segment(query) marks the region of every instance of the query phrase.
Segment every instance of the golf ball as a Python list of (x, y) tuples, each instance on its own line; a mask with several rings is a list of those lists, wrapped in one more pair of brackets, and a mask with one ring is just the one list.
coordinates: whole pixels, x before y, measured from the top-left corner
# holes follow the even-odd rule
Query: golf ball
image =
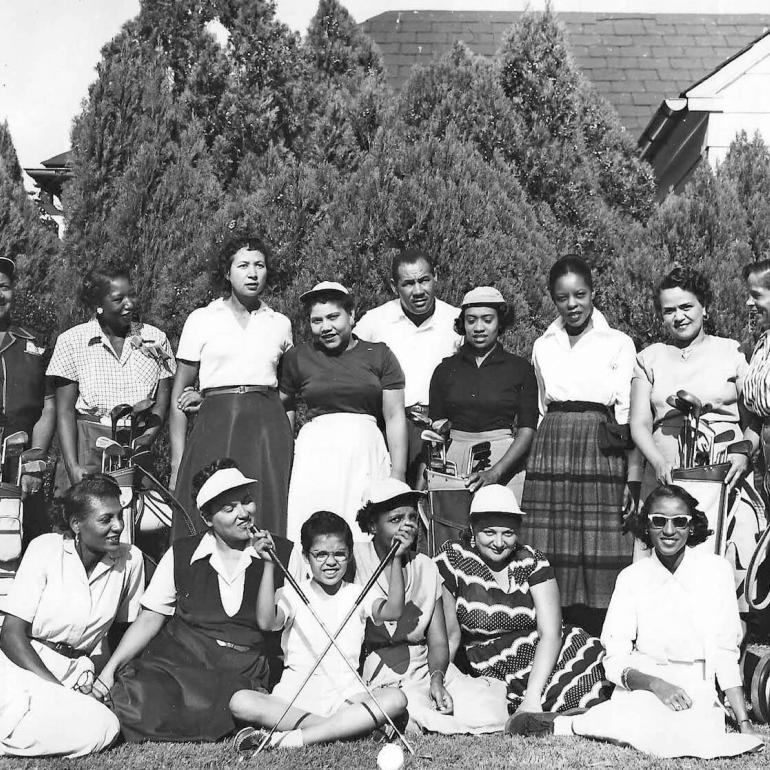
[(377, 767), (381, 770), (401, 770), (404, 766), (405, 760), (403, 751), (400, 746), (391, 743), (384, 746), (377, 755)]

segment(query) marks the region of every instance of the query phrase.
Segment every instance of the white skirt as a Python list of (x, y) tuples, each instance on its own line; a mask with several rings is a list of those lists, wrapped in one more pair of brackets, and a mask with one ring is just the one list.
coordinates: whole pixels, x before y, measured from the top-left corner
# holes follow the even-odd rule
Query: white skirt
[(384, 439), (373, 416), (349, 413), (333, 413), (318, 416), (302, 427), (296, 440), (288, 501), (287, 537), (298, 546), (302, 524), (316, 511), (327, 510), (341, 515), (350, 526), (355, 541), (367, 541), (371, 538), (362, 532), (356, 522), (356, 516), (364, 501), (364, 496), (370, 483), (374, 480), (388, 477), (391, 472), (391, 463)]

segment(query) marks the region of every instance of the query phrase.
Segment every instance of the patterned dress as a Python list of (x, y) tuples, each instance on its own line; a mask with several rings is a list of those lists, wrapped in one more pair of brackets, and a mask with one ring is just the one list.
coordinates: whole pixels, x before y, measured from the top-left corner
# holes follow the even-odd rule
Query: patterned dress
[[(462, 640), (469, 663), (476, 674), (500, 679), (506, 683), (510, 713), (518, 708), (524, 697), (539, 638), (534, 603), (529, 587), (554, 579), (553, 570), (543, 554), (529, 546), (520, 545), (509, 566), (509, 591), (502, 590), (489, 567), (473, 549), (458, 542), (447, 542), (436, 560), (446, 588), (455, 597), (457, 618), (462, 634)], [(553, 671), (544, 689), (541, 701), (544, 711), (563, 711), (575, 708), (590, 708), (609, 697), (609, 686), (605, 679), (602, 663), (604, 652), (599, 639), (588, 636), (580, 627), (564, 625), (563, 630), (563, 644)]]

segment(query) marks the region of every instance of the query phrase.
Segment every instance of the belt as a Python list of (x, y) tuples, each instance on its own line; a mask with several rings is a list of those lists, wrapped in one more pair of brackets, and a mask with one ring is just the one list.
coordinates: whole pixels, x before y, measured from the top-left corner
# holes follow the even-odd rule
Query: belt
[(205, 397), (217, 394), (243, 394), (256, 392), (265, 393), (277, 390), (269, 386), (259, 385), (242, 385), (238, 386), (226, 386), (203, 389), (201, 394)]
[(45, 646), (63, 656), (70, 659), (75, 659), (86, 656), (89, 654), (84, 651), (75, 649), (74, 647), (65, 643), (55, 643), (48, 640), (32, 637), (33, 640)]
[(253, 648), (246, 645), (241, 645), (226, 641), (217, 639), (215, 639), (217, 645), (243, 653), (251, 651)]
[(597, 412), (605, 414), (609, 414), (609, 406), (600, 403), (587, 401), (565, 401), (561, 402), (552, 402), (547, 405), (547, 412), (561, 412), (572, 413)]

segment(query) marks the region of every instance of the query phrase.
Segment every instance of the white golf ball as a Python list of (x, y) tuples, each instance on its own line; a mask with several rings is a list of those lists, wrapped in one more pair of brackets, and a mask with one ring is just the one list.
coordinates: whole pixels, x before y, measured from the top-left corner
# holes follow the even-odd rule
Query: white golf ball
[(381, 770), (401, 770), (404, 766), (405, 760), (404, 753), (400, 746), (391, 743), (384, 746), (377, 755), (377, 767)]

